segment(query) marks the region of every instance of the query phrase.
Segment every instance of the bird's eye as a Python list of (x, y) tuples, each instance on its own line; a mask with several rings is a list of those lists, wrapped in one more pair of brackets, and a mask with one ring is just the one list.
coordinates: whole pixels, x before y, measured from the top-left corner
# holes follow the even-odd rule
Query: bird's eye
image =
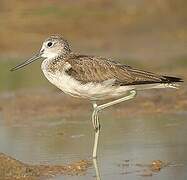
[(50, 47), (54, 44), (52, 42), (48, 42), (47, 45), (49, 47)]

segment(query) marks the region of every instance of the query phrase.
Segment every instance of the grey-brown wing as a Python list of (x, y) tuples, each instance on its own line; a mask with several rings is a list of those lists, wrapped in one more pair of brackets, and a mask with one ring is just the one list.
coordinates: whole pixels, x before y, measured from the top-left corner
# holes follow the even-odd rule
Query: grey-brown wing
[(113, 79), (114, 81), (114, 85), (125, 85), (142, 84), (157, 83), (162, 82), (163, 77), (159, 75), (152, 73), (132, 68), (132, 67), (124, 65), (121, 64), (101, 57), (87, 56), (86, 56), (79, 55), (71, 57), (65, 61), (71, 65), (71, 67), (65, 72), (70, 75), (77, 80), (84, 84), (91, 82), (96, 82), (100, 83), (107, 80)]

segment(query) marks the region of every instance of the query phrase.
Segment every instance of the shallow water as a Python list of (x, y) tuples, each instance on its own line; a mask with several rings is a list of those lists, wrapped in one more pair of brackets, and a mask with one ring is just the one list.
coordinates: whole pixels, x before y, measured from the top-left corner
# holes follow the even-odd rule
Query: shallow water
[[(152, 117), (140, 118), (136, 117), (130, 118), (120, 117), (122, 118), (116, 118), (112, 116), (111, 112), (101, 114), (102, 128), (98, 154), (98, 166), (100, 173), (100, 178), (109, 180), (116, 179), (127, 179), (131, 180), (136, 179), (143, 179), (145, 178), (143, 174), (145, 168), (139, 167), (135, 164), (140, 164), (144, 165), (150, 163), (154, 160), (159, 160), (173, 164), (173, 166), (165, 167), (161, 171), (146, 177), (146, 179), (159, 179), (170, 180), (178, 179), (182, 180), (187, 178), (187, 158), (186, 154), (187, 150), (187, 128), (186, 113), (167, 115)], [(0, 151), (26, 163), (33, 164), (59, 164), (70, 163), (82, 159), (87, 159), (91, 158), (92, 147), (93, 143), (93, 130), (88, 114), (87, 118), (83, 117), (78, 119), (76, 118), (61, 118), (33, 120), (27, 124), (15, 123), (13, 122), (8, 124), (2, 116), (0, 119)], [(79, 180), (95, 179), (95, 170), (93, 165), (84, 176), (60, 176), (53, 179), (81, 179)], [(124, 162), (128, 162), (128, 166), (123, 166)]]

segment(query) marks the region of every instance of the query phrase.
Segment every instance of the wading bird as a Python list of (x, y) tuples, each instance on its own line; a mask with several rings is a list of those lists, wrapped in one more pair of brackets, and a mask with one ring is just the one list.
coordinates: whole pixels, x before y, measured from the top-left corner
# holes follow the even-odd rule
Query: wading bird
[[(45, 40), (42, 45), (42, 47), (38, 54), (11, 69), (13, 71), (21, 68), (27, 65), (40, 58), (44, 58), (41, 67), (41, 68), (45, 76), (49, 81), (60, 89), (65, 93), (75, 97), (78, 97), (88, 99), (92, 102), (93, 106), (92, 121), (95, 132), (95, 137), (93, 151), (93, 158), (97, 158), (97, 149), (99, 137), (100, 129), (101, 128), (98, 115), (98, 112), (108, 107), (122, 102), (131, 99), (135, 97), (137, 91), (142, 90), (156, 88), (177, 88), (177, 82), (182, 82), (182, 78), (160, 75), (142, 70), (137, 69), (127, 65), (124, 65), (110, 59), (96, 56), (82, 55), (76, 54), (72, 52), (68, 43), (62, 36), (57, 35), (53, 35)], [(97, 102), (101, 100), (107, 100), (107, 98), (109, 102), (98, 106)]]

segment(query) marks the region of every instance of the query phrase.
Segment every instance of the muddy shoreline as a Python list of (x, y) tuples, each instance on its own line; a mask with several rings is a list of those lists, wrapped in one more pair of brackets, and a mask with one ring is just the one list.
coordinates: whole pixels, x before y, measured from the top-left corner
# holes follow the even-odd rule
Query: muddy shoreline
[(3, 153), (0, 153), (0, 179), (17, 179), (32, 180), (44, 178), (51, 178), (60, 175), (72, 175), (70, 176), (77, 175), (83, 175), (86, 171), (92, 164), (91, 161), (85, 160), (80, 160), (80, 161), (65, 165), (31, 165), (24, 163), (9, 156)]

